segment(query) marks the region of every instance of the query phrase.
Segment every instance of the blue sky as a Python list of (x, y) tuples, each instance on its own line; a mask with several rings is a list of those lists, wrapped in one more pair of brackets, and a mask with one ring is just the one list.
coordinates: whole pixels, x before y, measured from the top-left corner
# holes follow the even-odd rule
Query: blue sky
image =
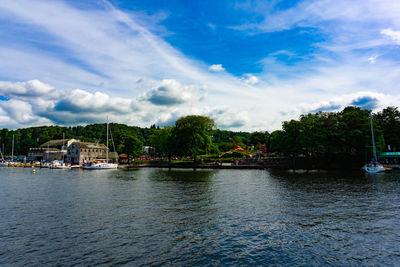
[(321, 111), (337, 111), (350, 104), (378, 111), (387, 106), (398, 106), (400, 98), (400, 2), (396, 0), (366, 0), (361, 2), (353, 0), (243, 1), (144, 1), (98, 0), (86, 1), (26, 0), (0, 1), (0, 127), (13, 128), (52, 124), (71, 125), (101, 122), (108, 116), (114, 121), (131, 125), (148, 126), (152, 124), (169, 125), (182, 115), (195, 114), (210, 116), (215, 120), (219, 128), (250, 131), (279, 129), (283, 120), (296, 119), (302, 113)]

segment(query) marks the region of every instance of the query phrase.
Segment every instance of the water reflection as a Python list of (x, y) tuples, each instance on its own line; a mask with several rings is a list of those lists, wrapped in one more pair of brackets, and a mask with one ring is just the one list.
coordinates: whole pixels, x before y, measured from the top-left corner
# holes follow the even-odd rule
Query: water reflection
[(400, 172), (370, 177), (358, 172), (313, 172), (295, 173), (280, 171), (242, 170), (195, 170), (142, 169), (132, 170), (90, 171), (74, 170), (70, 171), (40, 170), (33, 176), (31, 170), (6, 168), (0, 171), (0, 227), (5, 230), (0, 235), (0, 265), (117, 265), (122, 264), (139, 266), (160, 265), (342, 265), (392, 265), (399, 262), (400, 230)]
[[(370, 256), (379, 253), (389, 255), (394, 252), (391, 247), (382, 244), (382, 236), (386, 230), (393, 232), (400, 226), (398, 224), (390, 225), (389, 220), (393, 224), (393, 220), (387, 218), (388, 213), (399, 218), (399, 213), (392, 210), (399, 206), (398, 196), (400, 184), (399, 172), (387, 173), (372, 176), (359, 172), (304, 172), (296, 173), (281, 171), (270, 172), (281, 184), (287, 192), (282, 191), (279, 195), (283, 210), (288, 219), (287, 228), (295, 232), (301, 231), (311, 234), (311, 239), (306, 241), (301, 234), (298, 240), (303, 245), (316, 248), (327, 253), (335, 252), (327, 259), (338, 262), (335, 253), (341, 254), (347, 257), (354, 257), (359, 264), (370, 261)], [(394, 242), (400, 238), (397, 233), (389, 242)], [(318, 238), (318, 246), (312, 243)]]
[(107, 177), (110, 179), (119, 179), (125, 181), (131, 181), (138, 180), (140, 177), (140, 169), (138, 168), (134, 169), (123, 169), (116, 172), (112, 172), (114, 171), (112, 169), (108, 174), (107, 172)]
[(187, 183), (197, 183), (195, 182), (209, 183), (211, 178), (216, 171), (212, 170), (204, 170), (182, 169), (157, 169), (149, 174), (149, 179), (156, 181), (171, 181)]

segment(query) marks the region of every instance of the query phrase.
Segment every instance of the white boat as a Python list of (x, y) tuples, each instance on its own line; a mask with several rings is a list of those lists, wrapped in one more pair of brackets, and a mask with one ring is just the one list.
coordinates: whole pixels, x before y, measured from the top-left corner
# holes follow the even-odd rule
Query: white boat
[(118, 164), (112, 163), (102, 162), (104, 163), (90, 163), (84, 166), (83, 168), (86, 169), (116, 169), (118, 168)]
[(53, 161), (49, 166), (49, 168), (54, 169), (71, 169), (71, 165), (68, 165), (62, 161)]
[(5, 161), (3, 153), (2, 153), (0, 149), (1, 158), (0, 163), (0, 167), (8, 167), (8, 162)]
[(367, 164), (361, 169), (368, 173), (378, 173), (385, 172), (386, 170), (386, 169), (383, 165), (379, 164), (378, 164), (370, 163), (372, 164)]
[[(9, 167), (7, 166), (12, 165), (14, 157), (14, 134), (12, 137), (12, 150), (11, 163), (10, 161), (6, 161), (3, 154), (0, 149), (1, 158), (0, 163), (0, 167)], [(4, 147), (3, 145), (3, 149), (4, 151)]]
[(8, 162), (0, 162), (0, 167), (8, 167)]
[(380, 164), (377, 160), (376, 146), (375, 145), (374, 134), (372, 118), (372, 114), (371, 113), (370, 119), (371, 129), (371, 133), (373, 149), (373, 157), (370, 164), (367, 164), (361, 169), (367, 173), (378, 173), (385, 172), (386, 170), (384, 166)]
[(70, 165), (60, 164), (52, 167), (49, 168), (56, 169), (71, 169), (71, 166)]
[[(104, 162), (92, 162), (84, 165), (83, 168), (84, 169), (92, 170), (97, 169), (116, 169), (118, 168), (118, 164), (116, 163), (109, 163), (109, 158), (108, 154), (109, 152), (108, 143), (109, 135), (109, 131), (111, 132), (111, 130), (109, 128), (108, 117), (107, 119), (107, 127), (106, 154), (106, 161)], [(112, 134), (111, 133), (111, 138), (112, 138)]]

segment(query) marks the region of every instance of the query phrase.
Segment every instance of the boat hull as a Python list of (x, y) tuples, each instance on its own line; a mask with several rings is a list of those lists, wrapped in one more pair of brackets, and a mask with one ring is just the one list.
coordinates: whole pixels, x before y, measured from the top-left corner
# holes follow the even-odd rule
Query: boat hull
[(68, 165), (63, 162), (57, 161), (55, 161), (51, 163), (48, 167), (52, 169), (71, 169), (71, 165)]
[(52, 167), (50, 168), (52, 169), (71, 169), (71, 166), (54, 166)]
[(384, 172), (387, 170), (382, 166), (366, 166), (362, 168), (366, 173), (379, 173)]
[(116, 169), (118, 168), (118, 164), (108, 163), (96, 163), (98, 164), (93, 164), (84, 166), (83, 169), (93, 170), (100, 169)]

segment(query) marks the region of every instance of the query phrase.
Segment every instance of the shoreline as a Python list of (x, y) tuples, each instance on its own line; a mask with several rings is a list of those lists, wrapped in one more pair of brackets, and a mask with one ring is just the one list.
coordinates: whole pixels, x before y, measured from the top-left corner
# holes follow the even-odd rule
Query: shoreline
[[(189, 162), (179, 163), (157, 162), (148, 162), (146, 163), (120, 164), (117, 169), (126, 169), (149, 168), (181, 169), (218, 169), (245, 170), (264, 170), (268, 169), (273, 170), (294, 170), (317, 171), (342, 170), (352, 170), (356, 171), (361, 169), (355, 167), (349, 168), (339, 168), (330, 166), (320, 167), (310, 166), (298, 165), (294, 167), (287, 164), (267, 162), (265, 162), (262, 164), (237, 164), (239, 165), (225, 163), (221, 164), (205, 164)], [(11, 166), (4, 166), (2, 167), (21, 168), (49, 168), (47, 167), (34, 164), (26, 163), (15, 163)], [(394, 165), (389, 164), (384, 167), (395, 170), (400, 170), (400, 164)], [(70, 169), (82, 169), (82, 166), (78, 165), (73, 165)]]
[[(258, 165), (216, 165), (196, 164), (198, 165), (192, 164), (152, 164), (144, 164), (142, 165), (120, 165), (117, 169), (126, 169), (149, 168), (153, 168), (176, 169), (224, 169), (249, 170), (253, 169), (258, 170), (289, 170), (320, 171), (338, 171), (342, 170), (357, 171), (361, 169), (357, 168), (299, 168), (289, 168), (284, 166)], [(391, 165), (390, 168), (394, 170), (400, 170), (400, 165)]]

